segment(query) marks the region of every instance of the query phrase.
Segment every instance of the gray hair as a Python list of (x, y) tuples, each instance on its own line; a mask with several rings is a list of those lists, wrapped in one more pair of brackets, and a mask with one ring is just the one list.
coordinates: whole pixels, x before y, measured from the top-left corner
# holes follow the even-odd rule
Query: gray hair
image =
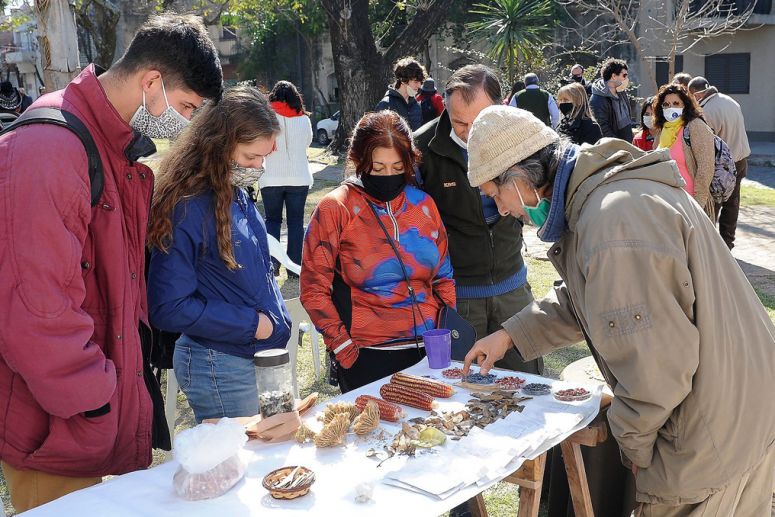
[(562, 157), (566, 150), (572, 143), (568, 139), (563, 137), (560, 140), (553, 142), (530, 156), (512, 166), (493, 180), (498, 186), (502, 185), (514, 178), (522, 178), (527, 180), (537, 189), (547, 186), (553, 187), (554, 180)]
[(483, 90), (494, 103), (500, 103), (502, 92), (500, 83), (498, 77), (494, 71), (488, 67), (480, 64), (467, 65), (454, 72), (447, 82), (445, 88), (445, 92), (447, 99), (456, 91), (460, 92), (463, 100), (466, 104), (470, 104), (474, 99), (478, 91)]

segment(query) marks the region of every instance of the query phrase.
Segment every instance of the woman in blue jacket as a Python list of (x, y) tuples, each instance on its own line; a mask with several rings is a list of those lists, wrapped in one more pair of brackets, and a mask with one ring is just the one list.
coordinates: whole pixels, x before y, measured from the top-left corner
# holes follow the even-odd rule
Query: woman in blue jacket
[(163, 330), (183, 333), (176, 344), (173, 362), (175, 374), (198, 422), (208, 418), (247, 416), (258, 414), (258, 398), (252, 357), (257, 350), (285, 347), (290, 335), (291, 321), (273, 274), (264, 222), (243, 187), (257, 181), (265, 157), (272, 152), (279, 127), (275, 114), (262, 94), (253, 88), (237, 87), (226, 92), (220, 102), (205, 106), (175, 143), (161, 164), (152, 204), (149, 243), (152, 248), (149, 272), (149, 310), (152, 323)]

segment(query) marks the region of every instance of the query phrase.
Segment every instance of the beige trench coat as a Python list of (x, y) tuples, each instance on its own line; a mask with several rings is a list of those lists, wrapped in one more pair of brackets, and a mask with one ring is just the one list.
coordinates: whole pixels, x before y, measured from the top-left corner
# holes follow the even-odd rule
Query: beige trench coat
[(584, 339), (581, 327), (589, 338), (599, 364), (616, 394), (607, 417), (624, 457), (639, 467), (636, 484), (638, 502), (685, 504), (702, 501), (733, 478), (755, 465), (775, 441), (775, 404), (771, 395), (775, 374), (775, 328), (757, 296), (701, 207), (682, 188), (680, 174), (666, 149), (647, 154), (622, 140), (603, 139), (598, 145), (582, 148), (567, 190), (566, 211), (569, 228), (548, 254), (565, 283), (543, 299), (537, 300), (502, 325), (526, 361)]

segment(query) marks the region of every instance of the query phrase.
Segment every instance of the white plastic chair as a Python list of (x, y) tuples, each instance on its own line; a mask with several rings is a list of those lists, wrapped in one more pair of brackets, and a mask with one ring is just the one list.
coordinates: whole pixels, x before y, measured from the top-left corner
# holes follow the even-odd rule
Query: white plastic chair
[(293, 388), (295, 397), (299, 398), (297, 375), (297, 356), (299, 343), (300, 327), (305, 322), (309, 322), (308, 328), (310, 336), (313, 364), (316, 379), (320, 374), (321, 368), (320, 360), (319, 335), (300, 301), (298, 297), (288, 300), (284, 300), (292, 321), (291, 335), (287, 347), (290, 357), (291, 366), (293, 374)]

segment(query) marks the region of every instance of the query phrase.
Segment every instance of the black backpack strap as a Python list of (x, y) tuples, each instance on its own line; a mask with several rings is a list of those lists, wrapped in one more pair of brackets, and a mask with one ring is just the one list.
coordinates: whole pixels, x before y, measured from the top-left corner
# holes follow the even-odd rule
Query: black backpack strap
[(67, 128), (77, 136), (81, 141), (87, 154), (91, 196), (91, 206), (96, 206), (103, 192), (104, 184), (104, 176), (102, 162), (96, 145), (87, 127), (78, 117), (67, 111), (49, 107), (41, 107), (27, 110), (10, 125), (0, 132), (0, 136), (23, 126), (35, 124), (49, 124)]

